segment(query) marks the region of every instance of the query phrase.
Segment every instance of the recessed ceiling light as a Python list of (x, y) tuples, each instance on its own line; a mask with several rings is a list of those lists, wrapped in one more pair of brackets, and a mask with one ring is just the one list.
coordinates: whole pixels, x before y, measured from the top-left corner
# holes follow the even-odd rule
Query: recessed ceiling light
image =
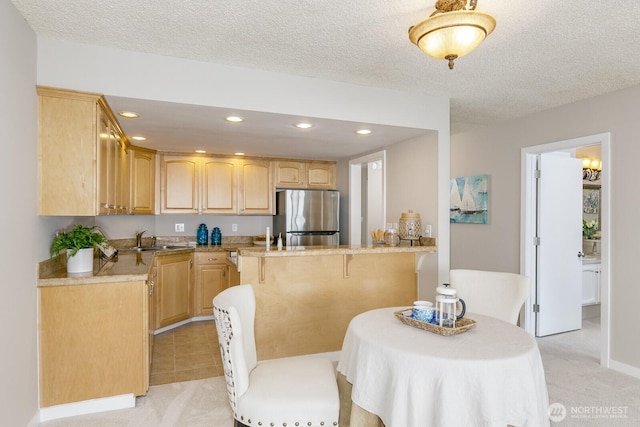
[(206, 150), (195, 150), (196, 153), (206, 153)]
[(133, 136), (132, 139), (138, 141), (145, 141), (146, 139), (146, 137), (140, 136)]
[(372, 133), (372, 131), (368, 129), (361, 129), (355, 132), (359, 135), (368, 135)]
[(243, 156), (246, 154), (243, 152), (237, 152), (233, 154), (239, 156)]
[(306, 123), (302, 122), (304, 123), (299, 123), (295, 125), (297, 128), (304, 129), (308, 129), (312, 127), (313, 125), (309, 123)]
[(138, 118), (139, 116), (139, 114), (134, 112), (128, 111), (122, 111), (118, 113), (120, 114), (119, 115), (126, 118)]
[(234, 123), (240, 123), (244, 121), (245, 120), (241, 117), (237, 116), (229, 116), (225, 118), (226, 121)]

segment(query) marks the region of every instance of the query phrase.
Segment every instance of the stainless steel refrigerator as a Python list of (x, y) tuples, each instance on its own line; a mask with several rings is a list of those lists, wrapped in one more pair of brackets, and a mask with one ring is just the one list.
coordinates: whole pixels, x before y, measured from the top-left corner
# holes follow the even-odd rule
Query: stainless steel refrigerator
[(276, 214), (274, 220), (274, 236), (282, 235), (283, 243), (287, 246), (312, 246), (316, 245), (335, 246), (339, 245), (339, 202), (340, 198), (339, 191), (333, 190), (303, 190), (287, 189), (276, 192)]

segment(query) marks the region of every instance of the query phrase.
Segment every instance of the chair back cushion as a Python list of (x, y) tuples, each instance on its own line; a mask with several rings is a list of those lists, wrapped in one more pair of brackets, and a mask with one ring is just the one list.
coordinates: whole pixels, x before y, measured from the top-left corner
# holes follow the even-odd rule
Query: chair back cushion
[(450, 273), (450, 282), (452, 287), (457, 290), (457, 295), (466, 302), (467, 312), (482, 314), (503, 320), (516, 325), (522, 305), (529, 296), (529, 277), (514, 273), (459, 269), (452, 269)]
[(214, 297), (213, 301), (215, 321), (229, 399), (232, 409), (236, 414), (238, 400), (247, 390), (249, 386), (249, 374), (255, 368), (257, 361), (254, 332), (255, 306), (255, 297), (251, 285), (239, 285), (228, 288)]

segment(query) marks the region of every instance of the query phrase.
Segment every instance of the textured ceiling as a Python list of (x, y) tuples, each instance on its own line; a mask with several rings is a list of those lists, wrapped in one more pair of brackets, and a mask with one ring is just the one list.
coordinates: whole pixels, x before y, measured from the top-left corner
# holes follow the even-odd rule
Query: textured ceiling
[(635, 85), (640, 83), (640, 2), (606, 0), (584, 2), (540, 0), (531, 1), (503, 0), (479, 0), (478, 10), (493, 15), (498, 23), (496, 29), (476, 51), (456, 61), (455, 69), (450, 72), (445, 62), (429, 58), (408, 41), (407, 29), (432, 13), (435, 0), (374, 0), (345, 2), (336, 0), (245, 0), (223, 1), (197, 0), (156, 0), (99, 2), (94, 0), (12, 0), (38, 35), (112, 47), (377, 87), (451, 97), (452, 133), (523, 116), (546, 109)]

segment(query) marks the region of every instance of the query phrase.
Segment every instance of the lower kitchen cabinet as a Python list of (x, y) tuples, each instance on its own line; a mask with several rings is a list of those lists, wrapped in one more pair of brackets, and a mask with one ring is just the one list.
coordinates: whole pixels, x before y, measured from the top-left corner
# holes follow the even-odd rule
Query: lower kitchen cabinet
[(155, 260), (156, 276), (154, 295), (155, 303), (155, 330), (192, 317), (193, 309), (193, 269), (192, 253), (185, 254), (177, 254), (157, 256)]
[(127, 281), (38, 287), (38, 303), (40, 406), (46, 407), (125, 394), (145, 395), (149, 386), (148, 285), (146, 281)]
[[(212, 299), (220, 292), (228, 287), (239, 283), (239, 276), (234, 266), (227, 260), (228, 252), (197, 252), (195, 255), (196, 273), (195, 286), (196, 290), (195, 295), (195, 316), (208, 315), (213, 315), (213, 310)], [(231, 274), (234, 269), (236, 274)]]

